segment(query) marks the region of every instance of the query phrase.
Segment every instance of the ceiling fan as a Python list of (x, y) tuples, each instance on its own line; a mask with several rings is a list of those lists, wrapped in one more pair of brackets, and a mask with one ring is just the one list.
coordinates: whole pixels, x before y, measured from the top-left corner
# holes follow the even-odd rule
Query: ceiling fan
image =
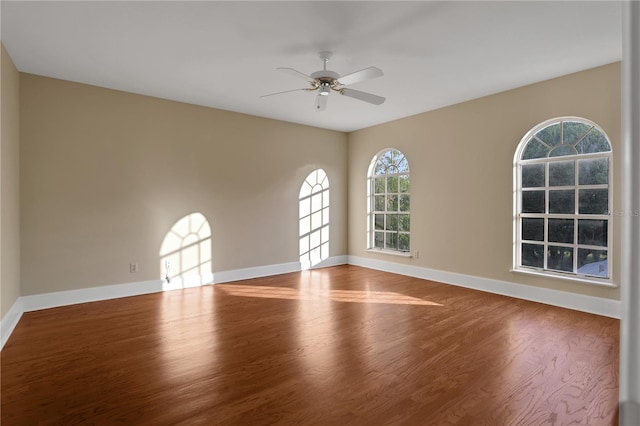
[(281, 67), (277, 69), (307, 81), (311, 87), (307, 88), (296, 89), (273, 93), (261, 96), (265, 97), (298, 91), (318, 91), (314, 107), (316, 111), (321, 111), (325, 110), (329, 94), (332, 90), (346, 96), (377, 105), (381, 104), (385, 101), (384, 97), (348, 88), (344, 86), (385, 75), (378, 67), (370, 67), (341, 76), (337, 73), (333, 71), (327, 70), (327, 64), (332, 55), (332, 52), (326, 51), (320, 51), (319, 56), (323, 63), (323, 69), (308, 75), (292, 68)]

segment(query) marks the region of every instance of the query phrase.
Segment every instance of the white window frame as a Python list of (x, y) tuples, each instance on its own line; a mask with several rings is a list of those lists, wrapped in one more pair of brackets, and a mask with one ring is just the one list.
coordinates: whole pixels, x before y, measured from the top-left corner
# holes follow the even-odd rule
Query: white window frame
[[(385, 214), (385, 226), (386, 228), (387, 211), (377, 211), (375, 208), (375, 178), (384, 177), (394, 177), (398, 178), (398, 192), (387, 192), (385, 187), (384, 195), (391, 194), (398, 194), (398, 207), (397, 214), (405, 214), (409, 216), (409, 223), (411, 219), (411, 195), (411, 184), (409, 160), (405, 154), (401, 150), (394, 148), (385, 148), (376, 154), (373, 158), (369, 166), (367, 176), (367, 247), (369, 251), (411, 257), (411, 225), (409, 224), (409, 231), (400, 231), (398, 222), (398, 229), (396, 232), (399, 238), (400, 234), (409, 235), (409, 247), (406, 251), (387, 247), (376, 247), (375, 242), (375, 214)], [(377, 162), (389, 151), (396, 151), (402, 155), (407, 165), (407, 170), (401, 172), (395, 173), (375, 174)], [(405, 195), (409, 197), (409, 211), (400, 211), (400, 194)], [(400, 176), (408, 176), (408, 192), (400, 192), (399, 181)], [(390, 232), (386, 230), (382, 230), (385, 234)]]
[[(512, 271), (572, 280), (592, 284), (614, 286), (612, 278), (613, 254), (613, 233), (611, 209), (612, 201), (613, 158), (610, 138), (595, 122), (579, 117), (568, 116), (547, 120), (539, 124), (532, 129), (522, 138), (515, 152), (513, 165), (514, 197), (513, 203), (514, 209), (514, 250)], [(562, 122), (579, 122), (590, 126), (604, 136), (609, 144), (610, 150), (596, 153), (570, 155), (522, 160), (521, 158), (528, 144), (538, 132), (549, 126), (559, 123), (562, 130)], [(522, 265), (522, 244), (528, 242), (522, 238), (522, 222), (523, 218), (544, 218), (544, 231), (543, 241), (536, 241), (535, 244), (543, 245), (544, 250), (543, 268)], [(607, 256), (608, 278), (578, 273), (578, 249), (607, 250)], [(579, 166), (579, 160), (608, 158), (608, 184), (592, 185), (580, 185), (578, 178)], [(578, 244), (578, 223), (579, 219), (596, 220), (607, 220), (607, 247)], [(608, 189), (608, 206), (606, 214), (578, 214), (579, 200), (579, 189)], [(549, 245), (572, 248), (574, 253), (572, 272), (557, 271), (547, 268), (548, 257), (547, 252)], [(564, 186), (549, 186), (549, 165), (554, 162), (575, 161), (575, 174), (574, 185)], [(549, 213), (549, 190), (575, 190), (575, 203), (574, 214), (567, 214)], [(573, 243), (548, 242), (548, 219), (574, 219)], [(545, 164), (545, 182), (543, 187), (523, 188), (522, 183), (522, 167), (530, 164)], [(522, 213), (522, 193), (529, 190), (545, 190), (545, 213)], [(572, 145), (576, 145), (584, 138), (585, 134)], [(560, 137), (562, 142), (562, 132)]]

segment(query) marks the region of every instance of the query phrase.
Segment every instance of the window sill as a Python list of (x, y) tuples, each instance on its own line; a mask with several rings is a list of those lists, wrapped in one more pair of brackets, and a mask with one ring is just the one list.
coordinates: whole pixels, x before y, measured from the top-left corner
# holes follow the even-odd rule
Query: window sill
[(613, 283), (610, 279), (599, 279), (594, 277), (578, 276), (566, 274), (549, 272), (540, 270), (528, 269), (519, 269), (511, 268), (510, 272), (528, 275), (532, 275), (547, 278), (553, 278), (593, 285), (597, 285), (610, 288), (616, 288), (619, 286)]
[(402, 257), (408, 258), (412, 258), (411, 252), (405, 252), (386, 250), (380, 249), (370, 248), (366, 250), (366, 251), (370, 253), (383, 254)]

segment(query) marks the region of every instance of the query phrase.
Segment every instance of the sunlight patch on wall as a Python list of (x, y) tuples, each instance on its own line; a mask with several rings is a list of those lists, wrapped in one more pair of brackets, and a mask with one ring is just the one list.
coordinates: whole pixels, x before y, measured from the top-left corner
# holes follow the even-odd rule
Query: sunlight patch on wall
[(299, 195), (299, 248), (301, 269), (306, 270), (313, 267), (329, 257), (329, 180), (324, 170), (316, 169), (308, 175), (301, 187)]
[(168, 290), (198, 286), (213, 282), (211, 259), (211, 227), (202, 213), (195, 212), (180, 219), (165, 236), (159, 253), (160, 257), (160, 275), (163, 280), (163, 290)]

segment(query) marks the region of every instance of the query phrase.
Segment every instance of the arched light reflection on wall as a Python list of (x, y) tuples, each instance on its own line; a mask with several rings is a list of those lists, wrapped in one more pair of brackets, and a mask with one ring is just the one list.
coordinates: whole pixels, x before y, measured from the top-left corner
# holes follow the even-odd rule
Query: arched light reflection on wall
[(180, 219), (165, 236), (159, 253), (160, 257), (160, 274), (163, 279), (163, 290), (198, 286), (212, 282), (213, 278), (211, 260), (211, 228), (205, 216), (198, 212), (194, 212)]
[(299, 195), (299, 245), (300, 261), (302, 270), (306, 270), (318, 264), (329, 257), (329, 180), (324, 170), (316, 169), (308, 175), (301, 187)]

